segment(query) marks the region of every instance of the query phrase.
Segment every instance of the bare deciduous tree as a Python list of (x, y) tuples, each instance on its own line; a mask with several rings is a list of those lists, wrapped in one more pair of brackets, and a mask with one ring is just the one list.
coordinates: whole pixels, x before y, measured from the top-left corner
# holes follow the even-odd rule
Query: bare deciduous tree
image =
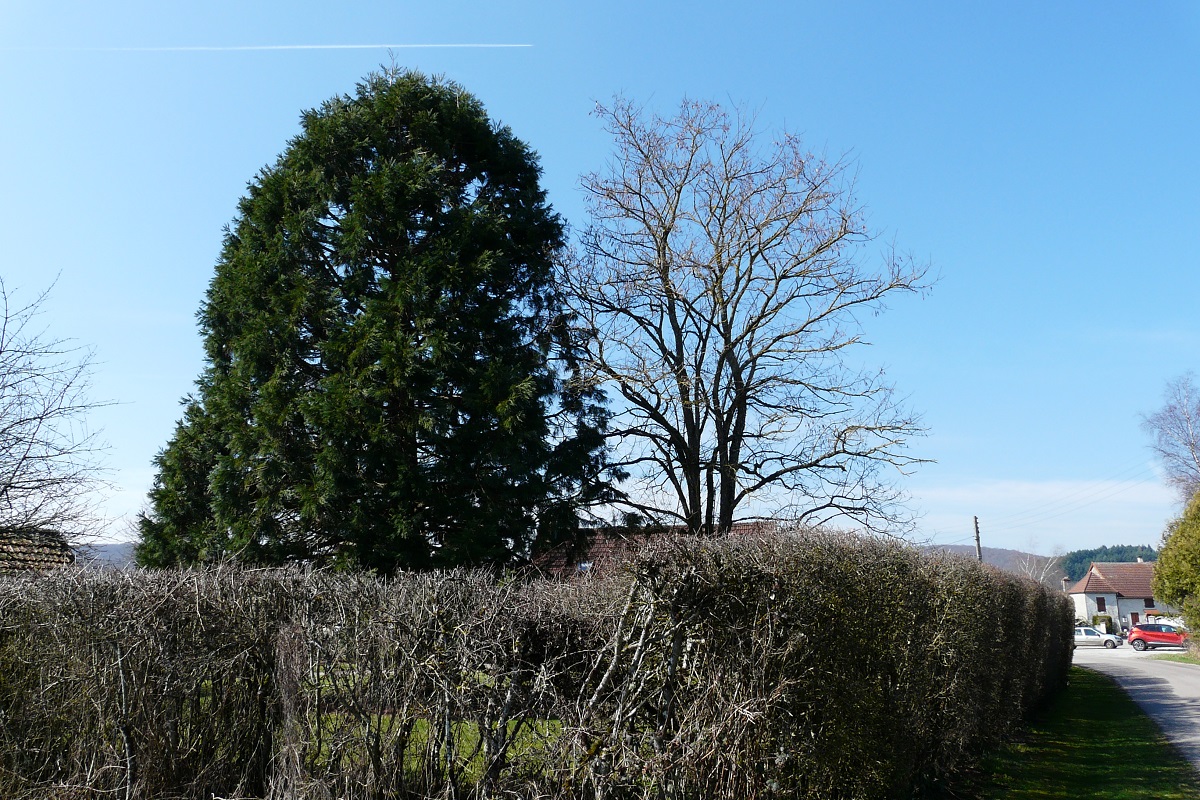
[(101, 484), (100, 445), (96, 432), (87, 428), (87, 413), (103, 404), (88, 399), (91, 352), (49, 335), (37, 322), (49, 290), (22, 305), (0, 280), (0, 532), (55, 531), (72, 538), (93, 531), (96, 524), (95, 491)]
[(1162, 462), (1169, 484), (1179, 490), (1181, 498), (1186, 501), (1200, 490), (1200, 391), (1196, 386), (1194, 373), (1189, 372), (1167, 383), (1164, 395), (1164, 405), (1160, 410), (1143, 418), (1142, 429), (1153, 437), (1152, 448)]
[(1018, 573), (1038, 583), (1051, 588), (1059, 588), (1065, 573), (1061, 567), (1062, 555), (1061, 551), (1056, 551), (1052, 556), (1043, 556), (1028, 552), (1023, 552), (1016, 565)]
[(592, 335), (588, 353), (595, 380), (615, 390), (614, 431), (619, 463), (638, 483), (628, 494), (629, 505), (657, 520), (685, 525), (691, 532), (726, 533), (735, 521), (774, 513), (814, 524), (844, 515), (875, 529), (895, 523), (898, 494), (883, 468), (903, 469), (917, 461), (903, 451), (907, 440), (920, 430), (914, 415), (901, 408), (881, 374), (856, 369), (847, 353), (863, 341), (858, 317), (879, 311), (889, 296), (921, 289), (926, 270), (888, 251), (877, 269), (865, 265), (863, 249), (871, 239), (844, 162), (829, 162), (806, 151), (798, 137), (786, 133), (766, 144), (751, 118), (713, 104), (685, 101), (672, 119), (649, 115), (625, 100), (597, 110), (616, 142), (616, 154), (604, 171), (582, 177), (592, 219), (579, 252), (563, 273), (574, 311)]

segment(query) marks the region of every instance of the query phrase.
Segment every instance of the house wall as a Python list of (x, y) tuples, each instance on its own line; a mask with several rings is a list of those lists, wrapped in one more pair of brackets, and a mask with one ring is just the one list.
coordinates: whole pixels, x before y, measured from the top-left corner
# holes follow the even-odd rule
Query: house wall
[(1148, 622), (1147, 611), (1156, 612), (1161, 615), (1174, 616), (1179, 614), (1179, 609), (1151, 598), (1152, 604), (1147, 607), (1146, 598), (1120, 598), (1120, 623), (1125, 627), (1134, 624), (1131, 614), (1136, 613), (1138, 617), (1138, 622)]
[(1146, 606), (1144, 598), (1120, 598), (1118, 609), (1120, 624), (1124, 629), (1135, 623), (1132, 614), (1137, 614), (1137, 622), (1146, 622), (1145, 616)]
[[(1070, 596), (1075, 603), (1076, 617), (1090, 623), (1095, 614), (1107, 614), (1113, 617), (1114, 621), (1118, 619), (1118, 599), (1116, 593), (1110, 594), (1074, 594)], [(1106, 610), (1102, 612), (1098, 610), (1097, 598), (1104, 598)]]
[[(1090, 623), (1095, 614), (1108, 614), (1124, 629), (1133, 624), (1131, 614), (1137, 613), (1139, 622), (1147, 622), (1146, 610), (1147, 612), (1146, 598), (1119, 597), (1115, 594), (1074, 594), (1070, 596), (1074, 603), (1076, 618)], [(1156, 601), (1149, 609), (1167, 615), (1175, 615), (1179, 613), (1178, 608)], [(1097, 597), (1104, 597), (1106, 609), (1104, 612), (1097, 611)]]
[(1091, 617), (1087, 610), (1086, 601), (1086, 596), (1082, 594), (1074, 594), (1069, 596), (1075, 605), (1075, 617), (1077, 621), (1081, 620), (1090, 621)]

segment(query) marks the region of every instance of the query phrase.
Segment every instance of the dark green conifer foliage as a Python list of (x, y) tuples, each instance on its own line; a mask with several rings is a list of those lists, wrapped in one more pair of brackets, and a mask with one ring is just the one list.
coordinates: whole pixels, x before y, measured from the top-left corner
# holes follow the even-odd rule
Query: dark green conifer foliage
[(155, 460), (159, 471), (141, 527), (140, 562), (152, 566), (234, 556), (257, 563), (309, 560), (382, 570), (512, 562), (527, 554), (536, 535), (541, 545), (574, 535), (577, 507), (604, 497), (601, 398), (574, 382), (574, 347), (553, 282), (553, 258), (562, 244), (562, 223), (545, 202), (536, 156), (506, 128), (491, 122), (478, 100), (452, 84), (406, 71), (372, 75), (351, 96), (338, 97), (303, 115), (303, 130), (274, 165), (259, 174), (240, 204), (199, 316), (208, 363), (175, 436)]

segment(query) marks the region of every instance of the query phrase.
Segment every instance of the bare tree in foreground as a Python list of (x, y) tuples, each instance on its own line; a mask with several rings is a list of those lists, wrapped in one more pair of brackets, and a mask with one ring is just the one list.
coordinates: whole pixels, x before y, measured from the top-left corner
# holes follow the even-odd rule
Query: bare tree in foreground
[(19, 303), (0, 280), (0, 533), (55, 531), (72, 538), (93, 531), (96, 525), (95, 492), (101, 483), (98, 457), (100, 448), (96, 433), (87, 428), (86, 415), (101, 404), (88, 399), (91, 353), (49, 336), (37, 323), (48, 289), (26, 304)]
[(1165, 470), (1168, 483), (1177, 489), (1185, 502), (1200, 490), (1200, 392), (1195, 384), (1195, 374), (1189, 372), (1169, 382), (1166, 387), (1163, 407), (1153, 414), (1143, 418), (1142, 428), (1153, 437), (1152, 448), (1160, 459)]
[(751, 120), (712, 104), (685, 101), (674, 118), (648, 116), (625, 100), (598, 109), (617, 145), (607, 169), (582, 177), (592, 219), (575, 262), (563, 271), (573, 309), (593, 335), (588, 355), (595, 380), (615, 390), (613, 437), (617, 442), (617, 461), (637, 482), (628, 504), (657, 520), (685, 525), (691, 532), (726, 533), (735, 521), (776, 513), (815, 524), (842, 516), (878, 530), (895, 522), (897, 493), (884, 468), (903, 469), (916, 461), (903, 448), (920, 427), (880, 375), (855, 368), (852, 347), (862, 343), (859, 315), (879, 312), (890, 295), (920, 290), (926, 271), (889, 252), (877, 268), (864, 265), (862, 247), (871, 240), (844, 163), (831, 163), (806, 151), (798, 137), (786, 134), (765, 142)]

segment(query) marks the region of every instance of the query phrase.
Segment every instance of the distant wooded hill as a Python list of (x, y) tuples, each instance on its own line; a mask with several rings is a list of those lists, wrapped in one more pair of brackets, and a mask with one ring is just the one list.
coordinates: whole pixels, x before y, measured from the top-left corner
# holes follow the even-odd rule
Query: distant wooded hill
[[(1147, 545), (1117, 545), (1071, 551), (1058, 558), (1056, 564), (1047, 563), (1055, 557), (1037, 555), (1015, 550), (983, 547), (984, 562), (1013, 573), (1027, 576), (1051, 586), (1059, 586), (1064, 576), (1073, 584), (1083, 577), (1092, 562), (1133, 562), (1141, 558), (1146, 561), (1156, 561), (1158, 551)], [(974, 545), (939, 545), (930, 547), (970, 557), (975, 557)]]
[(134, 543), (108, 543), (106, 544), (95, 544), (83, 546), (78, 549), (77, 556), (81, 563), (122, 568), (132, 567), (134, 563), (133, 551)]

